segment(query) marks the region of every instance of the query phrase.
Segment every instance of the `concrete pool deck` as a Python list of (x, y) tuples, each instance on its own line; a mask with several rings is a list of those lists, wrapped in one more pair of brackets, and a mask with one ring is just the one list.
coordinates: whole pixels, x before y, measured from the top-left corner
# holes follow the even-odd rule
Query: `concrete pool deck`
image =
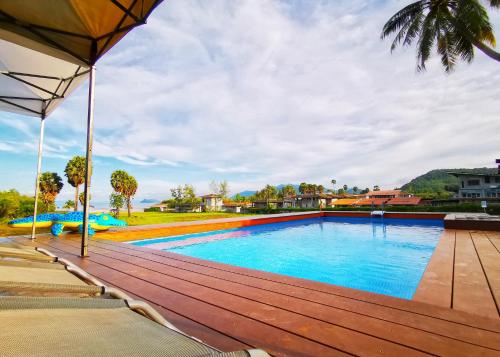
[[(463, 356), (500, 354), (500, 320), (498, 312), (500, 232), (447, 230), (443, 234), (429, 264), (413, 301), (301, 279), (197, 259), (172, 253), (102, 239), (103, 234), (90, 241), (88, 258), (79, 258), (79, 235), (67, 235), (60, 239), (42, 235), (34, 242), (22, 237), (13, 238), (24, 244), (33, 244), (44, 247), (70, 260), (101, 280), (152, 304), (169, 320), (188, 333), (226, 351), (251, 347), (260, 347), (277, 356), (385, 355), (444, 355)], [(163, 225), (137, 229), (132, 227), (123, 231), (129, 238), (148, 232), (152, 235), (206, 228), (223, 229), (288, 220), (290, 215), (272, 215)], [(323, 216), (324, 212), (310, 212), (291, 215), (295, 219)], [(411, 218), (434, 218), (426, 214), (412, 214)]]

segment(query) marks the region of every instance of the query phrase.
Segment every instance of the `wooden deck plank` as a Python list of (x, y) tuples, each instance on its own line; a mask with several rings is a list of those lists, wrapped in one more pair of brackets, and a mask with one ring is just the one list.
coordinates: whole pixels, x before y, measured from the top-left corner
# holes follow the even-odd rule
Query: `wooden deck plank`
[(453, 297), (453, 308), (479, 315), (486, 316), (497, 316), (497, 311), (496, 306), (474, 246), (471, 236), (469, 231), (463, 231), (457, 230), (456, 235), (455, 262), (454, 284)]
[(207, 268), (212, 268), (221, 271), (226, 271), (266, 281), (271, 281), (286, 285), (287, 290), (294, 287), (299, 287), (313, 291), (326, 293), (328, 294), (371, 303), (396, 309), (459, 323), (493, 331), (500, 332), (500, 326), (497, 321), (477, 315), (472, 316), (468, 313), (457, 310), (454, 311), (425, 303), (416, 302), (410, 303), (406, 300), (400, 299), (393, 297), (323, 283), (309, 280), (296, 278), (262, 271), (258, 271), (250, 269), (214, 262), (193, 258), (179, 254), (162, 251), (156, 251), (146, 248), (108, 241), (103, 240), (97, 242), (132, 251), (138, 251), (142, 252), (170, 258), (174, 260), (195, 264)]
[(499, 251), (500, 253), (500, 238), (489, 238), (490, 242), (494, 245), (498, 252)]
[[(224, 351), (228, 351), (239, 350), (253, 347), (211, 328), (206, 325), (201, 324), (177, 313), (165, 307), (148, 300), (147, 297), (137, 295), (132, 292), (125, 289), (121, 286), (117, 286), (111, 281), (106, 280), (101, 276), (98, 278), (106, 285), (115, 287), (125, 292), (132, 297), (137, 299), (146, 301), (156, 309), (169, 321), (177, 327), (188, 334), (199, 338), (203, 341), (211, 345)], [(51, 251), (61, 257), (64, 257), (72, 261), (76, 258), (80, 258), (73, 254), (69, 254), (63, 250), (51, 246), (47, 246)], [(83, 267), (87, 268), (88, 266), (84, 265)], [(85, 264), (84, 260), (81, 264)]]
[(455, 238), (456, 232), (453, 230), (446, 230), (443, 234), (430, 260), (415, 294), (413, 300), (432, 304), (445, 307), (451, 308), (452, 304), (453, 278), (455, 247)]
[(500, 253), (485, 234), (477, 233), (471, 233), (474, 245), (485, 274), (486, 274), (486, 278), (497, 308), (497, 312), (500, 312), (499, 303), (500, 305)]
[[(342, 356), (347, 354), (333, 348), (271, 326), (267, 324), (213, 305), (173, 291), (155, 284), (119, 271), (104, 265), (98, 264), (88, 258), (79, 258), (76, 252), (68, 253), (64, 246), (60, 248), (66, 252), (61, 255), (69, 259), (99, 279), (107, 280), (124, 290), (132, 293), (144, 300), (172, 310), (202, 324), (207, 325), (244, 343), (253, 347), (263, 348), (273, 355), (282, 356), (302, 355), (307, 356)], [(46, 245), (50, 249), (55, 249), (50, 245)]]
[(500, 352), (500, 319), (493, 320), (419, 302), (394, 298), (316, 282), (209, 262), (176, 254), (105, 241), (91, 241), (89, 258), (79, 258), (79, 242), (68, 237), (61, 239), (40, 238), (37, 243), (73, 261), (98, 278), (154, 305), (164, 315), (170, 314), (172, 323), (184, 325), (193, 332), (186, 331), (223, 350), (233, 350), (248, 346), (264, 348), (276, 356), (300, 355), (323, 356), (348, 354), (365, 355), (416, 355), (429, 354), (463, 356), (478, 355), (491, 355)]
[[(402, 344), (428, 352), (447, 353), (452, 353), (456, 354), (477, 352), (478, 350), (453, 339), (446, 338), (401, 324), (396, 324), (383, 319), (372, 318), (365, 315), (327, 306), (269, 291), (255, 288), (232, 282), (178, 269), (172, 267), (168, 272), (174, 276), (197, 284), (218, 289), (234, 295), (261, 302), (276, 307), (286, 307), (287, 311), (295, 312), (327, 322), (351, 329), (380, 338), (390, 340), (395, 343)], [(161, 264), (144, 259), (111, 252), (97, 248), (93, 248), (92, 253), (100, 254), (117, 259), (161, 273), (166, 271), (165, 267)], [(492, 344), (491, 347), (500, 349), (500, 339), (496, 339), (496, 345)], [(480, 345), (481, 338), (469, 342)], [(448, 330), (460, 329), (460, 326), (454, 326)], [(489, 340), (495, 341), (494, 337), (490, 333)], [(431, 326), (435, 321), (427, 321)], [(386, 334), (388, 330), (392, 331), (391, 335)]]
[[(411, 355), (424, 355), (421, 351), (369, 335), (352, 329), (346, 328), (277, 307), (279, 303), (275, 301), (273, 305), (262, 303), (257, 301), (197, 284), (173, 276), (169, 276), (139, 266), (103, 256), (98, 254), (94, 254), (86, 259), (134, 278), (137, 278), (168, 290), (223, 309), (229, 310), (242, 316), (247, 316), (252, 319), (316, 342), (351, 354), (362, 355), (367, 354), (376, 356), (389, 354), (394, 355), (406, 354)], [(449, 347), (458, 353), (467, 349), (470, 345), (465, 344), (456, 349), (452, 343)], [(78, 254), (79, 249), (67, 246), (62, 249)], [(284, 307), (288, 302), (281, 302)], [(248, 290), (244, 294), (251, 294)], [(211, 283), (217, 283), (214, 279)]]
[(450, 324), (445, 321), (414, 313), (362, 301), (305, 289), (300, 287), (288, 286), (284, 289), (283, 285), (275, 282), (242, 275), (231, 272), (219, 270), (207, 267), (202, 267), (192, 263), (188, 263), (148, 253), (138, 252), (112, 245), (101, 244), (97, 241), (95, 245), (106, 250), (95, 250), (93, 251), (120, 259), (127, 259), (120, 255), (113, 254), (112, 252), (120, 253), (142, 258), (152, 262), (160, 263), (161, 265), (148, 265), (140, 262), (136, 264), (146, 266), (161, 272), (170, 268), (184, 270), (197, 273), (203, 276), (214, 277), (238, 284), (239, 289), (244, 289), (248, 286), (271, 292), (279, 293), (286, 296), (298, 298), (309, 302), (313, 302), (338, 309), (376, 318), (415, 328), (423, 331), (434, 332), (453, 338), (495, 348), (500, 348), (500, 344), (491, 344), (495, 339), (492, 333), (475, 329), (461, 324)]

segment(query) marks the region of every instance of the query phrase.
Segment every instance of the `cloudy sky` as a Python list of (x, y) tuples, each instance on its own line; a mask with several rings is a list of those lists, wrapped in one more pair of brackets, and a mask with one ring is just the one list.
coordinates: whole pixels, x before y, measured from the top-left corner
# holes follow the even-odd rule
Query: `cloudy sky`
[[(430, 62), (426, 73), (416, 74), (414, 47), (389, 54), (390, 41), (380, 41), (379, 34), (385, 20), (410, 1), (383, 0), (167, 0), (153, 13), (147, 25), (133, 31), (97, 64), (93, 197), (99, 200), (106, 199), (110, 192), (109, 177), (114, 169), (125, 169), (139, 180), (138, 198), (168, 198), (170, 188), (181, 183), (194, 183), (198, 193), (208, 193), (210, 180), (228, 180), (232, 193), (269, 184), (312, 182), (328, 185), (332, 178), (348, 186), (393, 188), (433, 168), (493, 166), (495, 158), (500, 157), (500, 73), (498, 64), (478, 52), (472, 65), (460, 64), (452, 75), (444, 74), (436, 57)], [(25, 193), (31, 193), (36, 169), (36, 150), (39, 125), (38, 119), (0, 113), (0, 190), (14, 188)], [(62, 177), (66, 161), (74, 155), (83, 155), (85, 142), (86, 88), (84, 84), (47, 121), (43, 171), (57, 171)], [(67, 183), (59, 199), (72, 198), (73, 190)], [(492, 17), (500, 38), (500, 14), (498, 10)]]

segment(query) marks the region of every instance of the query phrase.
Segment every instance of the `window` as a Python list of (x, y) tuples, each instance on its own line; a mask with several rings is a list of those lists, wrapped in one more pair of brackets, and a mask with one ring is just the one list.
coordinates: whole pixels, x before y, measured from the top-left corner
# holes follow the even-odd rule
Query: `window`
[(468, 180), (467, 183), (468, 186), (476, 186), (480, 185), (480, 180), (478, 179), (471, 179), (473, 180)]
[(500, 183), (500, 177), (495, 177), (495, 183)]
[(464, 181), (461, 181), (461, 186), (463, 189), (465, 184)]
[(484, 178), (484, 182), (486, 183), (490, 183), (490, 177), (489, 176), (485, 176)]

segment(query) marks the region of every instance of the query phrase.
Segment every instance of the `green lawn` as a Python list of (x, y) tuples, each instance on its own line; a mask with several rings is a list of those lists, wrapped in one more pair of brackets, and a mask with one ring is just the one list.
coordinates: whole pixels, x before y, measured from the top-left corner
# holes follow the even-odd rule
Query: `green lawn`
[(244, 215), (237, 213), (213, 212), (193, 213), (178, 213), (146, 212), (132, 212), (131, 217), (127, 217), (126, 211), (120, 213), (120, 219), (127, 221), (128, 224), (132, 226), (141, 225), (154, 224), (178, 222), (194, 221), (201, 220), (236, 217), (240, 217)]
[[(126, 221), (131, 226), (155, 224), (191, 221), (213, 219), (219, 218), (240, 217), (244, 214), (233, 213), (215, 212), (191, 213), (172, 213), (150, 212), (132, 212), (131, 217), (127, 217), (126, 211), (122, 211), (119, 218)], [(31, 234), (31, 228), (11, 228), (7, 226), (7, 220), (0, 220), (0, 237), (3, 237), (13, 235), (24, 235)], [(39, 228), (36, 233), (46, 233), (51, 231), (47, 228), (43, 229)]]

